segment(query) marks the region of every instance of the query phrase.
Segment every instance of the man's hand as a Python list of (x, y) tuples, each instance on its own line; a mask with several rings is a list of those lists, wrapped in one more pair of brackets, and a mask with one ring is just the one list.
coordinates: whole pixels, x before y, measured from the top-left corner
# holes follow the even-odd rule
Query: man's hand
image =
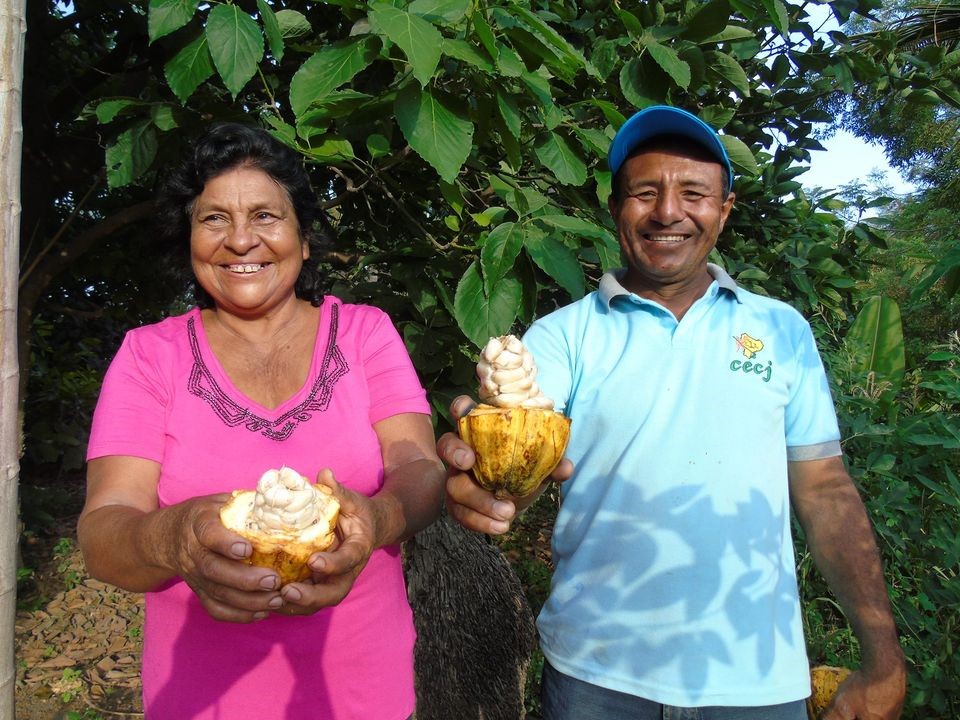
[[(565, 457), (546, 481), (532, 495), (521, 498), (509, 496), (500, 498), (476, 484), (470, 472), (475, 462), (473, 450), (454, 433), (446, 433), (437, 442), (437, 452), (448, 468), (446, 487), (446, 501), (449, 515), (468, 529), (492, 535), (502, 534), (508, 531), (514, 518), (537, 498), (549, 482), (561, 482), (572, 476), (573, 464)], [(455, 422), (470, 411), (476, 404), (467, 396), (459, 396), (451, 403), (450, 412)]]
[(831, 703), (821, 715), (821, 720), (896, 720), (900, 717), (905, 691), (905, 673), (896, 672), (880, 677), (873, 677), (861, 669), (850, 675), (840, 686)]

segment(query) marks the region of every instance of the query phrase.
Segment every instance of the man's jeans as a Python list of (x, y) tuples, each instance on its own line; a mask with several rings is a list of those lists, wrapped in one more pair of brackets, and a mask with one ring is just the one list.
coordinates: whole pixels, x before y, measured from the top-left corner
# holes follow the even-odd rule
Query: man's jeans
[(541, 700), (543, 720), (806, 720), (807, 716), (804, 701), (761, 707), (717, 707), (683, 708), (663, 705), (634, 696), (593, 685), (562, 674), (545, 661), (542, 682)]

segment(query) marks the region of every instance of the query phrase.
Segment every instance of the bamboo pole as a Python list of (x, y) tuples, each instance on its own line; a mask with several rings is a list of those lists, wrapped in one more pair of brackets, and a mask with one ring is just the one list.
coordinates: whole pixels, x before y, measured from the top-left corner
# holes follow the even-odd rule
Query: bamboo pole
[(15, 715), (15, 678), (14, 633), (16, 602), (18, 491), (21, 424), (18, 413), (17, 303), (19, 243), (21, 150), (23, 133), (21, 116), (26, 0), (5, 0), (0, 11), (0, 720), (12, 720)]

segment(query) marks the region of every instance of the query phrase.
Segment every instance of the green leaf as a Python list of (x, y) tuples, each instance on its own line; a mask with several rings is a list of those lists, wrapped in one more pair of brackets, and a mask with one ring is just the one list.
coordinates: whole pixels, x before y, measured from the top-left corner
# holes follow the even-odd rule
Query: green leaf
[(425, 20), (406, 11), (388, 5), (378, 4), (371, 10), (370, 17), (388, 38), (403, 50), (412, 68), (413, 74), (423, 88), (428, 84), (439, 62), (443, 37), (435, 27)]
[(552, 172), (559, 182), (567, 185), (580, 186), (586, 182), (587, 174), (587, 167), (564, 137), (555, 132), (542, 133), (534, 147), (535, 153), (540, 162)]
[(457, 39), (443, 38), (441, 49), (441, 54), (465, 62), (486, 72), (491, 72), (495, 69), (493, 62), (473, 44), (466, 41)]
[(474, 128), (471, 122), (448, 108), (428, 90), (422, 90), (412, 83), (398, 94), (395, 103), (395, 112), (398, 124), (411, 147), (438, 172), (445, 181), (452, 182), (471, 152)]
[(209, 51), (217, 70), (234, 99), (256, 72), (264, 51), (263, 37), (259, 28), (253, 19), (236, 5), (218, 5), (210, 11), (205, 31), (209, 44)]
[(586, 284), (582, 268), (573, 252), (561, 242), (555, 238), (538, 233), (528, 233), (524, 239), (524, 246), (530, 256), (536, 264), (570, 294), (571, 298), (575, 300), (580, 298), (584, 295)]
[(360, 37), (346, 39), (325, 47), (312, 55), (296, 72), (290, 81), (290, 105), (294, 113), (299, 117), (311, 106), (325, 98), (338, 87), (352, 79), (356, 74), (365, 68), (375, 59), (380, 48), (380, 39), (372, 35), (365, 35)]
[(485, 293), (478, 263), (474, 262), (468, 268), (458, 283), (454, 300), (454, 316), (464, 335), (478, 347), (482, 347), (490, 338), (506, 334), (510, 331), (519, 311), (522, 297), (522, 285), (512, 274), (502, 278), (490, 297)]
[(522, 117), (516, 102), (513, 97), (502, 92), (498, 89), (496, 93), (497, 102), (500, 113), (505, 125), (513, 137), (519, 140), (521, 136), (522, 126)]
[(768, 14), (781, 36), (787, 37), (789, 33), (789, 18), (787, 10), (784, 4), (781, 0), (761, 0), (762, 3)]
[(529, 29), (534, 37), (550, 48), (563, 63), (573, 71), (585, 68), (597, 78), (597, 72), (586, 60), (581, 51), (572, 45), (558, 32), (537, 14), (518, 3), (510, 7), (511, 12)]
[(680, 58), (674, 50), (657, 42), (650, 36), (645, 36), (643, 42), (644, 46), (656, 63), (669, 75), (676, 85), (682, 89), (687, 89), (690, 83), (691, 77), (690, 66)]
[(183, 48), (164, 65), (164, 72), (168, 85), (181, 102), (185, 103), (197, 88), (214, 73), (214, 67), (208, 48), (206, 35), (202, 33)]
[(730, 55), (716, 51), (705, 53), (708, 72), (710, 74), (737, 90), (742, 97), (748, 97), (750, 93), (750, 82), (742, 66)]
[(652, 72), (650, 67), (645, 63), (643, 58), (634, 58), (625, 63), (621, 70), (619, 78), (621, 89), (626, 100), (639, 109), (663, 103), (668, 89), (667, 77), (662, 71)]
[(353, 159), (355, 155), (351, 144), (348, 140), (336, 135), (330, 134), (322, 137), (318, 145), (312, 137), (310, 146), (301, 149), (308, 157), (320, 163), (327, 164), (332, 164), (340, 161)]
[(128, 185), (141, 176), (152, 164), (157, 152), (157, 140), (151, 121), (144, 120), (120, 134), (114, 143), (106, 148), (106, 164), (108, 184), (111, 189)]
[(685, 22), (686, 26), (682, 33), (682, 37), (687, 40), (698, 41), (714, 36), (722, 31), (727, 25), (731, 12), (728, 0), (713, 0), (701, 5)]
[(148, 11), (148, 35), (150, 43), (181, 28), (192, 20), (199, 4), (199, 0), (150, 0)]
[(284, 42), (283, 35), (275, 14), (265, 0), (257, 0), (257, 6), (260, 13), (264, 28), (264, 30), (271, 53), (278, 63), (282, 60), (284, 52)]
[(865, 302), (853, 323), (845, 339), (845, 345), (854, 360), (856, 369), (865, 374), (873, 373), (877, 383), (890, 383), (890, 388), (886, 395), (892, 396), (899, 390), (904, 375), (905, 361), (904, 340), (899, 307), (895, 301), (889, 298), (877, 295), (870, 298)]
[(489, 296), (498, 285), (500, 281), (513, 267), (515, 261), (524, 243), (524, 228), (520, 225), (512, 222), (508, 222), (497, 226), (488, 235), (481, 250), (480, 258), (485, 292)]
[(733, 166), (737, 170), (741, 173), (752, 177), (760, 174), (760, 170), (755, 157), (748, 146), (734, 136), (725, 134), (719, 136), (721, 141), (725, 148)]
[(480, 44), (491, 58), (497, 59), (498, 55), (497, 45), (495, 37), (482, 12), (478, 10), (471, 16), (473, 31)]
[(312, 33), (312, 28), (306, 17), (298, 11), (286, 9), (276, 11), (275, 15), (281, 35), (285, 39), (296, 39)]
[(712, 44), (750, 38), (755, 39), (755, 33), (750, 29), (732, 25), (729, 25), (720, 32), (701, 41), (701, 44)]
[(178, 123), (174, 114), (174, 106), (164, 103), (162, 104), (152, 105), (150, 109), (151, 119), (155, 126), (162, 131), (168, 131), (178, 127)]
[(99, 124), (105, 124), (109, 123), (119, 114), (128, 107), (142, 105), (141, 102), (133, 98), (117, 98), (103, 101), (97, 104), (95, 112)]
[(471, 6), (470, 0), (415, 0), (408, 5), (409, 11), (434, 23), (444, 26), (453, 26), (458, 24), (467, 14)]
[(384, 136), (380, 134), (372, 134), (367, 137), (366, 144), (367, 150), (372, 158), (382, 157), (390, 154), (390, 147), (389, 140)]
[(576, 236), (592, 239), (610, 239), (616, 241), (610, 230), (583, 219), (567, 215), (556, 214), (538, 216), (535, 220), (548, 226)]

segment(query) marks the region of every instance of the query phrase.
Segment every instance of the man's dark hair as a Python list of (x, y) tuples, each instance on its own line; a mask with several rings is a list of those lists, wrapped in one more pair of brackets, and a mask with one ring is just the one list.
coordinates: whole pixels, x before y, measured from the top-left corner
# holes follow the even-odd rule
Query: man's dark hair
[[(310, 257), (304, 263), (295, 285), (295, 295), (319, 307), (323, 294), (323, 280), (316, 262), (320, 243), (327, 241), (326, 228), (318, 230), (314, 226), (318, 221), (329, 227), (318, 208), (317, 199), (300, 156), (293, 150), (274, 138), (265, 130), (235, 123), (223, 123), (212, 126), (194, 142), (186, 159), (166, 175), (161, 185), (156, 203), (160, 234), (179, 249), (188, 253), (191, 230), (191, 217), (195, 202), (208, 181), (230, 170), (240, 167), (249, 167), (263, 171), (282, 187), (291, 200), (301, 236), (311, 250)], [(213, 307), (213, 299), (193, 278), (193, 290), (196, 303), (201, 308)]]
[[(725, 199), (731, 190), (731, 184), (726, 169), (720, 161), (709, 149), (685, 136), (669, 134), (663, 134), (648, 139), (638, 145), (630, 151), (627, 159), (646, 151), (670, 148), (682, 148), (693, 157), (699, 160), (718, 164), (721, 168), (721, 199)], [(622, 194), (622, 182), (623, 170), (627, 163), (626, 159), (612, 179), (611, 190), (614, 200), (620, 202)]]

